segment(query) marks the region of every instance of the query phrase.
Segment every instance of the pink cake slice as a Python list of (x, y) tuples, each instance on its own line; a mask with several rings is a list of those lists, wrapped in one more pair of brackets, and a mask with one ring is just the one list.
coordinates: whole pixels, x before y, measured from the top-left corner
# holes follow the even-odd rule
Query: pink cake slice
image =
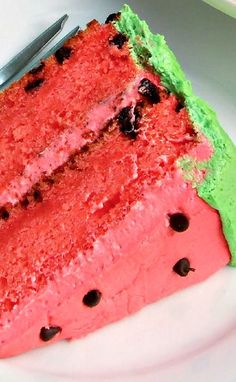
[[(84, 32), (80, 32), (53, 55), (0, 95), (0, 299), (0, 357), (7, 357), (63, 339), (78, 338), (136, 311), (145, 305), (205, 279), (231, 261), (234, 255), (234, 232), (230, 235), (235, 208), (235, 197), (230, 196), (231, 210), (218, 202), (227, 189), (228, 195), (233, 189), (223, 171), (217, 173), (213, 165), (219, 150), (208, 136), (205, 126), (198, 122), (198, 115), (215, 131), (218, 144), (226, 147), (227, 167), (223, 153), (221, 157), (225, 168), (235, 165), (235, 148), (223, 131), (215, 128), (216, 123), (206, 106), (199, 106), (199, 100), (193, 98), (172, 53), (165, 47), (166, 57), (172, 62), (179, 87), (178, 92), (175, 77), (171, 75), (173, 68), (151, 60), (153, 45), (158, 50), (158, 40), (126, 5), (119, 14), (110, 16), (104, 25), (93, 21)], [(148, 40), (145, 33), (150, 33), (153, 39), (149, 52), (144, 42)], [(209, 202), (205, 196), (210, 188), (213, 202)], [(214, 189), (211, 179), (212, 175), (218, 182)], [(217, 186), (222, 190), (219, 198)], [(228, 225), (221, 229), (227, 219)]]

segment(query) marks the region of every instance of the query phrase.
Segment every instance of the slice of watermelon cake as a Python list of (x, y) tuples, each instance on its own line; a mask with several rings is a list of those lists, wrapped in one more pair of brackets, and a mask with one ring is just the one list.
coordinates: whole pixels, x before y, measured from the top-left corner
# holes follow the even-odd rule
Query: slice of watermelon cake
[(190, 83), (161, 35), (153, 35), (145, 23), (125, 5), (119, 13), (110, 15), (104, 25), (92, 20), (87, 28), (66, 42), (64, 46), (0, 95), (0, 357), (7, 357), (63, 339), (77, 338), (128, 315), (153, 302), (176, 291), (201, 281), (227, 264), (236, 265), (236, 212), (235, 183), (236, 151), (234, 145), (220, 126), (213, 111), (201, 100), (193, 94)]

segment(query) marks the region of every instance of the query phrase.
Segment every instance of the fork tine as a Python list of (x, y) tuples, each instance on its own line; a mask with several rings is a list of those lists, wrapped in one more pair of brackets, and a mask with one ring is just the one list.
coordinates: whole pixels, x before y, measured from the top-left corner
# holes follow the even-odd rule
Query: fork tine
[(37, 61), (33, 63), (29, 64), (31, 65), (27, 67), (27, 71), (29, 71), (38, 66), (40, 63), (41, 62), (49, 57), (53, 54), (60, 48), (64, 45), (64, 43), (72, 37), (76, 35), (80, 30), (80, 26), (76, 26), (74, 29), (67, 34), (52, 47)]
[(0, 84), (0, 91), (1, 91), (8, 87), (12, 83), (18, 80), (23, 77), (23, 75), (31, 70), (36, 67), (39, 66), (40, 62), (46, 59), (51, 55), (55, 53), (58, 49), (64, 45), (65, 41), (74, 36), (80, 30), (80, 26), (77, 26), (54, 45), (50, 50), (45, 53), (42, 57), (38, 58), (38, 55), (25, 66), (18, 72), (1, 86)]
[(42, 33), (25, 48), (19, 53), (7, 64), (0, 70), (0, 86), (3, 86), (7, 82), (17, 73), (22, 69), (34, 58), (38, 55), (38, 54), (63, 28), (65, 23), (68, 18), (68, 15), (64, 15), (52, 25)]
[(40, 61), (45, 59), (47, 58), (56, 52), (59, 48), (63, 46), (66, 41), (77, 34), (80, 30), (80, 26), (76, 26), (76, 27), (55, 44), (42, 58)]

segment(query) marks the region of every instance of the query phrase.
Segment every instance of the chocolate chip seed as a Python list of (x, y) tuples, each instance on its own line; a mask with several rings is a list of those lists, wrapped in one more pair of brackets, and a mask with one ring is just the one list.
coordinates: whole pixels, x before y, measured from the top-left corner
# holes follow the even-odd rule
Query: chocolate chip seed
[(49, 341), (56, 336), (56, 334), (60, 333), (63, 330), (60, 327), (56, 326), (53, 326), (49, 327), (42, 327), (40, 331), (40, 339), (45, 342)]
[(6, 221), (9, 219), (10, 215), (6, 208), (5, 207), (1, 207), (0, 210), (0, 218)]
[(127, 36), (121, 33), (117, 34), (113, 37), (113, 38), (109, 40), (110, 44), (115, 45), (119, 48), (117, 49), (121, 49), (125, 43), (125, 42), (129, 41), (128, 40)]
[(127, 133), (129, 133), (134, 130), (134, 127), (132, 121), (131, 123), (132, 117), (131, 113), (132, 111), (132, 107), (124, 107), (120, 112), (118, 116), (118, 120), (120, 124), (120, 128), (122, 132)]
[(24, 207), (26, 209), (27, 208), (29, 204), (29, 200), (26, 198), (24, 198), (20, 203), (23, 209)]
[(70, 47), (64, 46), (62, 47), (56, 51), (54, 55), (55, 55), (56, 61), (57, 59), (58, 64), (63, 64), (65, 60), (69, 59), (71, 55), (72, 51), (72, 48)]
[(117, 13), (113, 13), (108, 16), (105, 22), (105, 24), (107, 24), (111, 22), (117, 21), (120, 17), (121, 13), (119, 12)]
[(40, 62), (40, 65), (36, 67), (29, 71), (30, 74), (34, 75), (39, 73), (42, 72), (43, 68), (44, 70), (45, 64), (43, 61), (41, 64)]
[(33, 193), (33, 197), (36, 202), (42, 202), (43, 200), (42, 195), (40, 190), (35, 190)]
[(179, 232), (183, 232), (187, 230), (189, 226), (189, 220), (187, 216), (182, 213), (176, 213), (169, 215), (169, 220), (170, 226), (174, 231)]
[(45, 79), (39, 78), (35, 80), (30, 82), (26, 85), (24, 89), (25, 89), (26, 92), (30, 92), (38, 88), (43, 84), (44, 80)]
[(185, 107), (183, 102), (181, 101), (179, 101), (176, 106), (175, 111), (178, 113)]
[(140, 118), (140, 114), (138, 109), (136, 106), (133, 110), (133, 106), (129, 106), (122, 109), (118, 115), (118, 120), (120, 128), (120, 131), (129, 137), (129, 138), (134, 139), (137, 137), (138, 126), (138, 122)]
[(186, 258), (182, 258), (174, 265), (173, 270), (176, 273), (180, 276), (182, 277), (186, 277), (190, 271), (194, 272), (195, 270), (195, 269), (190, 267), (190, 263), (188, 259)]
[(145, 78), (141, 80), (141, 81), (138, 88), (139, 93), (145, 97), (151, 102), (154, 104), (156, 104), (160, 102), (160, 97), (159, 92), (157, 86), (148, 79), (146, 78)]
[(83, 304), (89, 307), (94, 307), (99, 304), (100, 301), (102, 296), (101, 292), (97, 290), (90, 290), (83, 298)]

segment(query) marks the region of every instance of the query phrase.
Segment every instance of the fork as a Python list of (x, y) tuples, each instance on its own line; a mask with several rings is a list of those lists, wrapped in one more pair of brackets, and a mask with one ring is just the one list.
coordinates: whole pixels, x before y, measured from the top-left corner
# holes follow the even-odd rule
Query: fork
[(1, 91), (20, 78), (27, 72), (36, 67), (40, 64), (40, 61), (45, 59), (58, 50), (64, 43), (68, 39), (76, 34), (80, 29), (79, 25), (76, 27), (64, 37), (54, 46), (39, 60), (38, 56), (41, 51), (61, 32), (68, 18), (67, 13), (53, 24), (43, 32), (25, 48), (3, 67), (0, 70), (0, 91)]

